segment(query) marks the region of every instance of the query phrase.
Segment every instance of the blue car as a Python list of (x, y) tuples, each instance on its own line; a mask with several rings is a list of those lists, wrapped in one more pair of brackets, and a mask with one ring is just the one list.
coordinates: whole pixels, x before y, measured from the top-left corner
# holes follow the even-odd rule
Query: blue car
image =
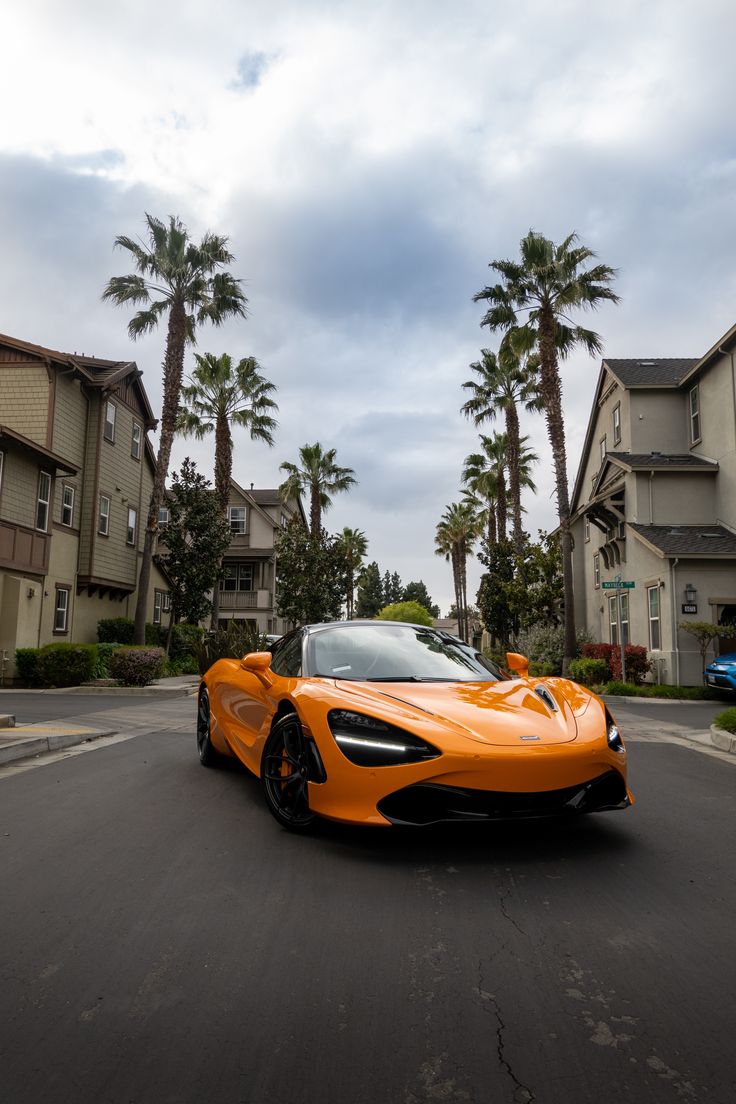
[(706, 683), (711, 686), (736, 691), (736, 651), (718, 656), (711, 664), (706, 667), (705, 673)]

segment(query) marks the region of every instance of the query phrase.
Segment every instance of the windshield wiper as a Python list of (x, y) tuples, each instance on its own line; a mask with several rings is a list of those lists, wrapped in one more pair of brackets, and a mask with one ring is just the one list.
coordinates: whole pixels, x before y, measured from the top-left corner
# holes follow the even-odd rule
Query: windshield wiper
[(454, 681), (446, 677), (442, 677), (418, 676), (412, 675), (410, 676), (386, 676), (371, 678), (367, 678), (366, 681), (375, 682), (439, 682)]

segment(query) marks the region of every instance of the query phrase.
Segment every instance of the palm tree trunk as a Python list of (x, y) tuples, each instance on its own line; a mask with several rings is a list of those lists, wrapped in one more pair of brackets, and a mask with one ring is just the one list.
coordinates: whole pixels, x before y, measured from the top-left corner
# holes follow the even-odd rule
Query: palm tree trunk
[[(218, 415), (215, 427), (215, 462), (214, 466), (215, 488), (223, 517), (227, 516), (232, 470), (232, 438), (228, 420), (225, 415)], [(217, 630), (219, 623), (219, 590), (221, 566), (222, 560), (218, 567), (218, 571), (213, 590), (211, 620), (211, 630)]]
[(513, 538), (517, 564), (521, 564), (523, 553), (523, 542), (519, 455), (520, 457), (520, 434), (518, 412), (515, 403), (509, 403), (506, 407), (505, 413), (506, 423), (509, 487), (513, 524)]
[(310, 527), (313, 540), (319, 540), (321, 529), (321, 514), (320, 491), (316, 485), (312, 485), (311, 489), (310, 512)]
[(498, 476), (497, 503), (498, 535), (499, 542), (507, 540), (507, 495), (504, 470), (499, 469)]
[(572, 543), (567, 473), (564, 422), (562, 411), (561, 390), (555, 343), (555, 323), (553, 317), (545, 311), (540, 313), (539, 326), (539, 344), (541, 365), (540, 376), (541, 392), (544, 402), (548, 434), (553, 454), (560, 535), (560, 542), (563, 574), (564, 616), (564, 650), (562, 674), (566, 676), (570, 664), (576, 653), (572, 558)]
[(159, 445), (139, 573), (134, 632), (135, 644), (144, 644), (146, 618), (153, 552), (159, 527), (159, 511), (163, 502), (182, 382), (184, 354), (186, 339), (186, 313), (183, 304), (174, 302), (170, 308), (164, 364), (164, 388)]
[(495, 500), (489, 498), (487, 508), (487, 537), (489, 545), (489, 555), (493, 545), (497, 544), (497, 528), (496, 505)]

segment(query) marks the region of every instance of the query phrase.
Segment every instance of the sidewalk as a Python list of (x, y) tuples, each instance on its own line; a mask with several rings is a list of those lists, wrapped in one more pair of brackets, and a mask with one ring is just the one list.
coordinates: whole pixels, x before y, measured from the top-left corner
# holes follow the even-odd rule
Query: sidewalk
[[(0, 713), (0, 767), (9, 763), (95, 740), (104, 736), (116, 735), (120, 729), (115, 727), (90, 726), (71, 720), (32, 723), (16, 726), (12, 715)], [(160, 679), (148, 687), (135, 687), (85, 686), (38, 690), (12, 691), (18, 693), (33, 695), (56, 694), (104, 694), (111, 696), (146, 695), (158, 701), (191, 696), (195, 693), (199, 682), (199, 677), (186, 675)], [(0, 694), (0, 709), (2, 705), (2, 698)]]

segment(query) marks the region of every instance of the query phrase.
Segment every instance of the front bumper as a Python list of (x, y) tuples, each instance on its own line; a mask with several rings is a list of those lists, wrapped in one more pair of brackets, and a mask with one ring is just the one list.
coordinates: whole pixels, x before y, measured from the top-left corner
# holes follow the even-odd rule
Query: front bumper
[(705, 674), (706, 684), (715, 687), (732, 691), (736, 691), (736, 673), (727, 672), (722, 670), (715, 670), (711, 668), (706, 668)]

